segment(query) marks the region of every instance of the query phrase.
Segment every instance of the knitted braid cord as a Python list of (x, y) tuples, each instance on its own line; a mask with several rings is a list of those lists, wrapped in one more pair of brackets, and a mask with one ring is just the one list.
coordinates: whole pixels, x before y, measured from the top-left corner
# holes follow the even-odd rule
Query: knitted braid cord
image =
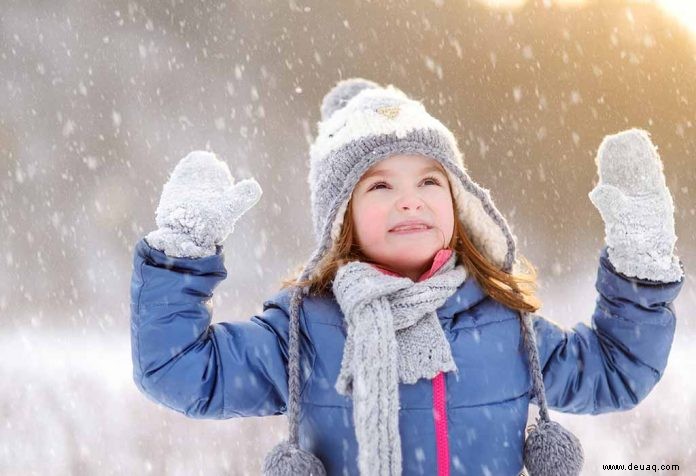
[(536, 423), (528, 427), (529, 432), (525, 441), (524, 454), (524, 463), (531, 476), (580, 475), (584, 462), (584, 455), (581, 443), (577, 437), (557, 423), (550, 420), (548, 412), (543, 379), (532, 320), (529, 313), (522, 311), (521, 316), (521, 322), (524, 345), (528, 358), (533, 389), (539, 405), (540, 412)]

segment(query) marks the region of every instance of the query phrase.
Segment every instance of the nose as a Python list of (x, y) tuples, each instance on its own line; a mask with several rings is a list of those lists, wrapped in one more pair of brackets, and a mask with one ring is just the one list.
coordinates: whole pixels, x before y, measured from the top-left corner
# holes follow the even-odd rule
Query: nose
[(416, 194), (407, 194), (400, 198), (397, 202), (397, 208), (400, 210), (418, 210), (422, 209), (424, 205), (422, 199)]

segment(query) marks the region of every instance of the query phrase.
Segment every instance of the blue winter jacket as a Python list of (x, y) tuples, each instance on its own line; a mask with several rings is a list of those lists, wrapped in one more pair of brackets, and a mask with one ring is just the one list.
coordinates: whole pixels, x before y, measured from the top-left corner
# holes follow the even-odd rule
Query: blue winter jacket
[[(137, 387), (153, 400), (187, 416), (213, 419), (284, 414), (288, 398), (287, 360), (288, 356), (289, 289), (282, 290), (263, 303), (263, 311), (247, 320), (211, 324), (213, 290), (227, 276), (221, 245), (216, 255), (199, 259), (169, 258), (140, 239), (135, 248), (131, 292), (131, 327), (133, 374)], [(631, 409), (645, 398), (661, 377), (666, 366), (675, 328), (674, 302), (684, 282), (663, 283), (627, 277), (614, 270), (603, 247), (600, 255), (596, 286), (598, 295), (591, 325), (580, 322), (569, 330), (535, 314), (534, 323), (549, 409), (578, 414), (597, 414)], [(460, 373), (445, 374), (450, 474), (474, 474), (517, 475), (523, 470), (523, 448), (530, 401), (531, 382), (517, 312), (487, 296), (471, 275), (437, 312)], [(329, 475), (357, 475), (357, 444), (354, 433), (351, 401), (334, 390), (346, 337), (340, 308), (332, 295), (322, 297), (305, 297), (300, 313), (302, 389), (301, 393), (300, 444), (322, 459)], [(414, 384), (400, 384), (400, 429), (404, 475), (438, 474), (433, 406), (433, 385), (425, 378)]]

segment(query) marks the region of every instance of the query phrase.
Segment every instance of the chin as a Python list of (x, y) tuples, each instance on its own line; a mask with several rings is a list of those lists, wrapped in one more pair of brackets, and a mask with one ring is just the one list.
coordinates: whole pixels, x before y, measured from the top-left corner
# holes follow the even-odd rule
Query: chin
[(441, 247), (439, 244), (405, 244), (404, 245), (395, 247), (398, 251), (398, 255), (402, 256), (406, 255), (410, 257), (412, 261), (417, 262), (425, 260), (432, 259)]
[(417, 268), (424, 266), (431, 262), (437, 252), (437, 249), (427, 253), (425, 252), (414, 253), (413, 250), (405, 250), (401, 253), (394, 257), (393, 261), (402, 267)]

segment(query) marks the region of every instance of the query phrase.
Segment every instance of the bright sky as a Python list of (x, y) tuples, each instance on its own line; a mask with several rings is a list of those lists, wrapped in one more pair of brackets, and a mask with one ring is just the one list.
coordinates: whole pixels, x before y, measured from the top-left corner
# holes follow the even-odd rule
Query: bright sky
[(682, 23), (687, 26), (690, 30), (696, 34), (696, 3), (691, 0), (658, 0), (657, 2), (663, 9), (677, 18)]
[[(654, 3), (660, 6), (664, 10), (690, 29), (696, 35), (696, 1), (690, 0), (633, 0), (633, 3)], [(481, 3), (493, 8), (510, 9), (516, 9), (526, 4), (528, 0), (477, 0)], [(587, 0), (544, 0), (545, 4), (563, 7), (575, 7), (582, 6), (587, 3)]]

